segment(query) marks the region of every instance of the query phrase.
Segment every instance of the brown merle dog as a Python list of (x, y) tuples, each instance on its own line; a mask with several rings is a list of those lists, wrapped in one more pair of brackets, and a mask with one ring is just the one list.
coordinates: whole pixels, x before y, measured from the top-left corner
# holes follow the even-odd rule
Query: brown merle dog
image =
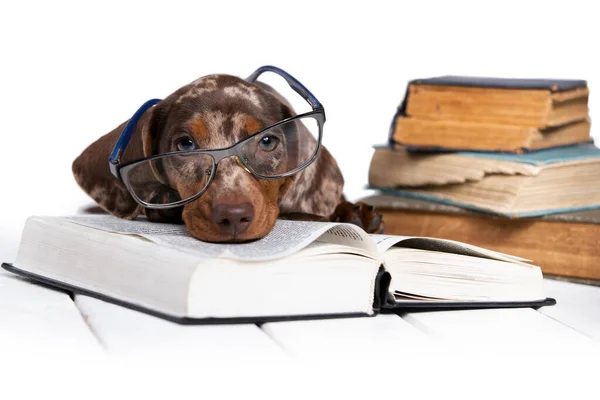
[[(163, 210), (146, 208), (137, 203), (120, 180), (111, 175), (108, 165), (109, 156), (127, 122), (125, 122), (87, 147), (73, 163), (72, 170), (78, 185), (104, 209), (118, 217), (132, 219), (144, 213), (150, 221), (185, 223), (190, 234), (201, 240), (214, 242), (245, 241), (263, 237), (272, 229), (277, 218), (349, 222), (360, 226), (369, 232), (380, 232), (384, 229), (381, 217), (373, 211), (373, 207), (363, 203), (352, 204), (344, 201), (342, 192), (344, 181), (336, 161), (325, 148), (321, 147), (316, 160), (306, 168), (291, 176), (273, 180), (260, 179), (251, 174), (232, 157), (224, 159), (219, 163), (212, 183), (199, 198), (181, 207)], [(181, 134), (185, 132), (184, 140), (192, 141), (201, 149), (218, 149), (230, 146), (251, 134), (295, 114), (289, 102), (269, 86), (258, 82), (254, 83), (229, 75), (208, 75), (181, 88), (145, 112), (138, 122), (130, 143), (122, 155), (125, 162), (168, 152), (181, 150)], [(178, 185), (177, 189), (182, 198), (187, 195), (185, 185)]]

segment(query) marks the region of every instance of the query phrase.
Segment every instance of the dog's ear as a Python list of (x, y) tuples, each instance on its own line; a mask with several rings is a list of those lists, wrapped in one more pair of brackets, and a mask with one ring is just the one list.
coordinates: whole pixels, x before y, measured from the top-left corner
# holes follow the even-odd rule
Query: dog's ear
[(328, 218), (334, 213), (336, 207), (343, 198), (343, 190), (344, 180), (340, 170), (334, 158), (325, 147), (321, 146), (317, 159), (305, 169), (298, 173), (286, 179), (285, 184), (281, 187), (280, 194), (280, 211), (282, 214), (295, 213), (302, 213), (316, 215)]
[[(122, 218), (133, 219), (142, 212), (143, 208), (136, 203), (127, 190), (123, 183), (111, 174), (108, 164), (109, 157), (128, 120), (87, 147), (74, 161), (72, 165), (72, 171), (79, 186), (104, 209), (114, 215)], [(135, 131), (121, 158), (122, 163), (151, 155), (153, 151), (153, 140), (156, 136), (162, 107), (161, 102), (152, 108), (147, 110), (138, 121)]]

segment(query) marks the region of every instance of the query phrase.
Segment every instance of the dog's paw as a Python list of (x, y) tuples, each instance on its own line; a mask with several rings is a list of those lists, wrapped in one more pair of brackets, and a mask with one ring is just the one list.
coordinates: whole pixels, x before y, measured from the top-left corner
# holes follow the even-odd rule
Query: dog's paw
[(375, 211), (373, 206), (362, 202), (353, 203), (342, 201), (336, 208), (333, 214), (330, 218), (330, 221), (350, 223), (359, 226), (369, 233), (374, 233), (381, 234), (384, 230), (384, 224), (382, 216)]

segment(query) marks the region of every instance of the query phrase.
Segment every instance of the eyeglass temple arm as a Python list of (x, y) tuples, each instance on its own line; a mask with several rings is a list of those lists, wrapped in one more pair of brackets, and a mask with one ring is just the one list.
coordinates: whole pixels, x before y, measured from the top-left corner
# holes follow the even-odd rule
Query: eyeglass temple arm
[(266, 65), (259, 68), (246, 79), (246, 81), (255, 82), (262, 73), (267, 72), (273, 72), (279, 75), (284, 78), (291, 88), (306, 100), (311, 106), (314, 109), (322, 108), (323, 107), (319, 100), (301, 83), (296, 79), (288, 73), (278, 67)]
[(118, 178), (118, 173), (117, 166), (119, 165), (121, 156), (128, 144), (135, 131), (138, 121), (146, 111), (162, 99), (151, 99), (144, 103), (135, 113), (131, 118), (123, 130), (109, 158), (109, 167), (112, 174)]

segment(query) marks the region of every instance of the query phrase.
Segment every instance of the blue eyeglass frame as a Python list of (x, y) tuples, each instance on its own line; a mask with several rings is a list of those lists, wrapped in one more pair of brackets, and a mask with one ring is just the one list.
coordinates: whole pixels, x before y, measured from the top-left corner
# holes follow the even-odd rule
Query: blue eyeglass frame
[[(262, 179), (278, 179), (292, 175), (304, 169), (316, 159), (321, 147), (323, 126), (326, 120), (324, 108), (320, 101), (301, 83), (286, 71), (274, 66), (262, 66), (245, 79), (249, 82), (255, 82), (263, 72), (273, 72), (285, 79), (289, 86), (310, 104), (312, 111), (294, 116), (280, 121), (261, 130), (227, 148), (204, 150), (198, 149), (190, 151), (169, 152), (148, 157), (121, 164), (121, 157), (135, 131), (138, 121), (147, 110), (162, 100), (160, 99), (152, 99), (145, 102), (133, 115), (123, 130), (109, 157), (109, 168), (111, 173), (124, 184), (135, 200), (146, 208), (163, 209), (177, 207), (197, 199), (204, 193), (214, 178), (217, 164), (224, 158), (232, 156), (238, 156), (237, 151), (238, 145), (270, 129), (293, 120), (309, 117), (315, 118), (319, 125), (319, 134), (317, 146), (313, 155), (305, 164), (289, 172), (275, 176), (264, 176), (242, 165), (247, 171)], [(135, 193), (130, 189), (128, 179), (123, 179), (121, 169), (127, 167), (133, 167), (133, 164), (158, 158), (173, 154), (189, 154), (192, 153), (205, 153), (211, 155), (214, 161), (214, 168), (204, 189), (193, 197), (168, 204), (152, 204), (139, 199)]]

